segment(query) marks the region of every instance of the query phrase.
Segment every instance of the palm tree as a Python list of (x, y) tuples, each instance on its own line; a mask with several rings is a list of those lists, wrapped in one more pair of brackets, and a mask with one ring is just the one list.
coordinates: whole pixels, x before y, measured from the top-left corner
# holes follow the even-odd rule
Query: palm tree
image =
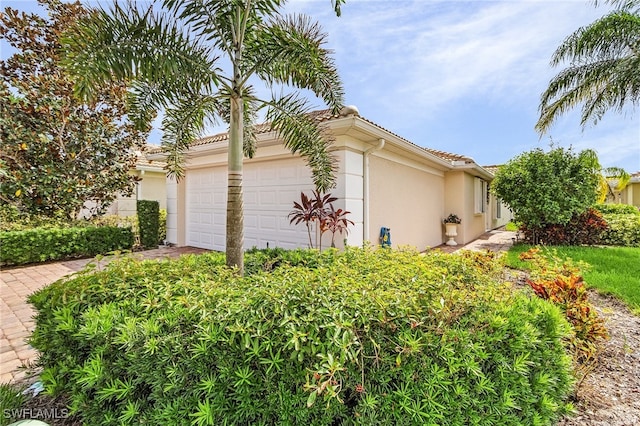
[[(89, 99), (103, 83), (115, 80), (127, 82), (131, 89), (130, 99), (134, 117), (140, 124), (149, 124), (159, 109), (164, 110), (162, 144), (166, 151), (169, 173), (181, 178), (184, 174), (183, 161), (190, 144), (210, 122), (223, 121), (229, 125), (227, 215), (226, 224), (226, 263), (243, 274), (243, 214), (242, 191), (243, 157), (254, 155), (256, 140), (252, 130), (260, 110), (266, 110), (266, 119), (291, 151), (303, 155), (311, 169), (316, 187), (323, 191), (333, 186), (335, 179), (335, 160), (328, 151), (330, 140), (309, 114), (309, 102), (297, 92), (284, 93), (286, 87), (310, 90), (336, 112), (343, 104), (343, 87), (329, 50), (322, 48), (326, 37), (317, 23), (302, 15), (287, 16), (280, 12), (287, 0), (160, 0), (160, 10), (140, 10), (132, 0), (123, 8), (116, 3), (109, 11), (97, 10), (66, 37), (67, 66), (77, 79), (76, 89), (79, 96)], [(259, 98), (252, 84), (261, 80), (272, 92), (269, 99)], [(337, 15), (343, 0), (332, 0)]]
[(609, 167), (607, 168), (603, 168), (600, 172), (600, 179), (597, 203), (603, 203), (609, 199), (616, 203), (619, 198), (620, 194), (628, 185), (631, 179), (631, 175), (621, 168), (617, 167)]
[(541, 133), (545, 133), (557, 117), (582, 103), (581, 125), (585, 126), (588, 121), (597, 122), (608, 109), (621, 110), (626, 103), (636, 105), (640, 99), (640, 0), (604, 0), (618, 8), (595, 22), (574, 32), (556, 50), (551, 61), (552, 67), (568, 61), (569, 66), (555, 76), (541, 97), (540, 110), (541, 115), (536, 125), (536, 130)]

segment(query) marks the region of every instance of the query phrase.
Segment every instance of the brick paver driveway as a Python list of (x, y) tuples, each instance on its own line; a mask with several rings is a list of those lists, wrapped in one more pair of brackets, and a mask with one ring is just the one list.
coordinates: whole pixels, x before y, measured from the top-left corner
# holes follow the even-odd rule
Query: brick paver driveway
[[(25, 340), (29, 336), (35, 325), (33, 318), (34, 312), (30, 305), (26, 303), (27, 296), (39, 289), (67, 275), (80, 270), (93, 259), (77, 260), (39, 264), (31, 266), (3, 269), (0, 274), (0, 383), (4, 383), (21, 380), (25, 375), (25, 371), (19, 367), (32, 363), (36, 358), (36, 351), (27, 344)], [(184, 254), (205, 252), (205, 250), (188, 247), (164, 247), (132, 254), (145, 259), (155, 259), (174, 258)], [(100, 262), (104, 265), (109, 260), (103, 260)]]

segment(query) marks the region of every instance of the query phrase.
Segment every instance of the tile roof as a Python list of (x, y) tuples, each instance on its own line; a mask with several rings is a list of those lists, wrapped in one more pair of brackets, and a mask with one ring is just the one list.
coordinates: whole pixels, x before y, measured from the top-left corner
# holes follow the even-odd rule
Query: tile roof
[[(448, 163), (459, 162), (461, 161), (467, 164), (471, 164), (475, 162), (472, 158), (462, 155), (424, 147), (416, 144), (381, 126), (374, 122), (363, 117), (358, 114), (359, 118), (368, 123), (395, 136), (399, 139), (443, 160)], [(213, 144), (229, 140), (228, 132), (225, 132), (201, 138), (192, 142), (191, 146), (199, 146)], [(329, 109), (313, 111), (308, 114), (318, 122), (325, 122), (347, 116), (344, 114), (333, 114)], [(255, 134), (263, 134), (272, 131), (270, 123), (263, 123), (255, 125), (254, 130)], [(158, 153), (162, 152), (162, 148), (158, 147), (147, 152)]]
[(483, 168), (492, 174), (495, 175), (497, 171), (501, 166), (502, 165), (490, 165), (486, 166), (482, 166)]
[(142, 157), (138, 157), (137, 161), (136, 162), (136, 166), (141, 166), (152, 167), (162, 169), (166, 166), (166, 163), (161, 161), (152, 160), (148, 160), (147, 158)]

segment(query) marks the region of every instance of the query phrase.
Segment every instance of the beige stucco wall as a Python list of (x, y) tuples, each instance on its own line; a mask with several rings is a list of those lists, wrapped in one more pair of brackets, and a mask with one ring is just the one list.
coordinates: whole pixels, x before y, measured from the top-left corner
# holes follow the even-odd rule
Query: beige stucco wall
[(108, 214), (113, 214), (125, 217), (128, 216), (133, 216), (137, 214), (137, 200), (154, 200), (159, 202), (159, 206), (162, 210), (167, 208), (167, 194), (165, 173), (162, 171), (145, 171), (135, 170), (130, 173), (143, 179), (135, 184), (133, 195), (129, 197), (119, 195), (108, 209)]
[(391, 238), (393, 246), (410, 245), (422, 250), (442, 244), (442, 229), (441, 220), (444, 209), (444, 177), (424, 171), (410, 165), (403, 164), (380, 157), (375, 153), (370, 156), (370, 167), (369, 171), (370, 181), (370, 235), (373, 243), (377, 244), (381, 226), (391, 228)]
[(640, 182), (632, 182), (621, 192), (621, 202), (627, 204), (633, 205), (639, 207), (640, 207)]
[[(475, 213), (475, 199), (474, 188), (475, 176), (463, 170), (454, 170), (445, 173), (445, 184), (446, 194), (445, 209), (443, 217), (452, 213), (457, 215), (462, 219), (462, 223), (458, 226), (457, 235), (455, 241), (459, 244), (465, 244), (477, 238), (485, 232), (489, 222), (486, 215), (491, 214), (490, 206), (486, 206), (486, 213)], [(444, 234), (444, 226), (441, 227), (442, 240), (446, 242), (446, 237)]]
[(167, 204), (166, 201), (167, 196), (166, 187), (166, 177), (164, 172), (154, 172), (146, 171), (141, 175), (142, 181), (138, 182), (138, 199), (143, 200), (151, 200), (158, 201), (160, 209), (166, 209)]
[[(493, 195), (491, 195), (490, 214), (491, 212), (491, 229), (495, 229), (505, 225), (511, 221), (513, 217), (512, 213), (507, 206)], [(500, 217), (498, 217), (498, 205), (500, 205)]]

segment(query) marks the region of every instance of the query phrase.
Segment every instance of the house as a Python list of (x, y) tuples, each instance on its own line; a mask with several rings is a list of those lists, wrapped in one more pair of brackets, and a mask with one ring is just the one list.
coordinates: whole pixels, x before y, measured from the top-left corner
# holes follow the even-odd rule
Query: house
[[(160, 209), (167, 209), (166, 173), (165, 168), (165, 163), (160, 161), (154, 161), (147, 159), (144, 153), (138, 153), (138, 157), (134, 169), (130, 170), (130, 174), (134, 175), (139, 179), (134, 189), (134, 193), (130, 196), (124, 196), (120, 194), (108, 208), (107, 214), (122, 216), (133, 216), (137, 214), (137, 200), (154, 200), (159, 202)], [(149, 146), (150, 151), (158, 147), (153, 146)]]
[[(514, 220), (514, 215), (509, 206), (493, 194), (490, 194), (489, 207), (489, 212), (491, 219), (491, 223), (489, 229), (494, 229), (499, 228)], [(487, 166), (482, 167), (494, 176), (500, 166), (500, 165), (491, 165)]]
[(626, 204), (632, 205), (640, 208), (640, 170), (638, 172), (631, 174), (631, 178), (628, 184), (620, 193), (619, 202)]
[[(390, 228), (393, 246), (413, 246), (421, 250), (442, 244), (446, 240), (442, 219), (452, 212), (463, 220), (458, 227), (456, 241), (461, 244), (474, 240), (486, 231), (500, 226), (508, 221), (488, 191), (493, 174), (468, 157), (421, 147), (360, 116), (356, 107), (345, 107), (339, 115), (333, 115), (328, 111), (316, 111), (312, 116), (334, 136), (333, 153), (338, 162), (337, 186), (330, 192), (339, 199), (333, 205), (351, 212), (349, 218), (355, 223), (344, 238), (347, 244), (360, 246), (366, 241), (377, 245), (381, 227)], [(303, 159), (287, 150), (268, 125), (258, 125), (255, 130), (258, 148), (254, 158), (245, 160), (243, 181), (244, 197), (245, 248), (281, 247), (285, 248), (306, 247), (308, 243), (306, 227), (291, 225), (287, 216), (303, 190), (308, 194), (314, 189), (310, 172)], [(224, 133), (197, 140), (189, 150), (185, 176), (180, 182), (168, 178), (167, 189), (167, 241), (177, 244), (219, 250), (225, 250), (225, 233), (228, 135)], [(157, 151), (148, 158), (162, 160), (162, 153)]]

